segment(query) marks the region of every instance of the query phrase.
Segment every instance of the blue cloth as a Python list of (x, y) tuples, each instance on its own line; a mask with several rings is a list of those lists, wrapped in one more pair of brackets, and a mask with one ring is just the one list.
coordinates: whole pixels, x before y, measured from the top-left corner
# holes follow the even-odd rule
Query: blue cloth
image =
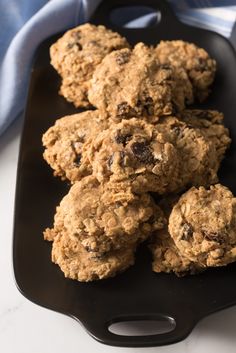
[[(39, 43), (49, 36), (57, 32), (70, 28), (88, 20), (98, 4), (101, 0), (53, 0), (49, 1), (43, 0), (0, 0), (0, 21), (1, 25), (0, 46), (0, 134), (2, 134), (15, 118), (21, 114), (24, 108), (27, 94), (28, 83), (33, 55)], [(231, 1), (203, 0), (169, 0), (179, 18), (184, 22), (206, 28), (214, 29), (229, 38), (235, 19), (236, 9), (235, 0)], [(134, 27), (141, 24), (145, 25), (153, 18), (153, 14), (146, 14), (144, 16), (125, 24)]]

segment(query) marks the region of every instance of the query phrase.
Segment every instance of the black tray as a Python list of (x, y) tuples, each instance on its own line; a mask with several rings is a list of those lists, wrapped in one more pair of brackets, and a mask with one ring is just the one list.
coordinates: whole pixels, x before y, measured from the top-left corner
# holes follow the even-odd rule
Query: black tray
[[(45, 228), (51, 225), (56, 206), (69, 189), (69, 185), (52, 176), (52, 171), (42, 159), (43, 150), (40, 137), (57, 118), (79, 111), (57, 94), (61, 80), (49, 63), (48, 47), (58, 37), (52, 37), (44, 42), (38, 50), (32, 73), (19, 158), (15, 210), (13, 254), (15, 276), (17, 285), (22, 294), (30, 300), (42, 306), (65, 314), (77, 319), (94, 338), (103, 343), (118, 346), (155, 346), (173, 343), (184, 339), (200, 319), (211, 313), (236, 304), (236, 264), (222, 268), (209, 270), (202, 274), (191, 277), (180, 278), (166, 274), (156, 274), (151, 271), (151, 258), (146, 249), (139, 249), (136, 265), (115, 278), (92, 283), (80, 283), (65, 278), (57, 265), (51, 264), (50, 257), (51, 245), (43, 240), (42, 233)], [(225, 112), (225, 124), (230, 128), (232, 139), (236, 142), (236, 101), (235, 97), (236, 87), (236, 59), (234, 51), (228, 41), (216, 33), (187, 26), (178, 22), (170, 9), (163, 1), (117, 0), (113, 1), (104, 1), (97, 10), (91, 22), (104, 25), (121, 33), (133, 44), (140, 41), (153, 45), (163, 39), (181, 39), (193, 42), (207, 50), (217, 61), (218, 69), (212, 95), (202, 107), (214, 108)], [(110, 11), (116, 7), (143, 3), (147, 6), (159, 8), (161, 15), (161, 22), (153, 27), (138, 29), (127, 29), (118, 27), (109, 21)], [(168, 333), (145, 336), (128, 336), (116, 335), (107, 330), (111, 323), (123, 320), (144, 320), (169, 320), (176, 323), (174, 330)], [(236, 147), (234, 142), (221, 168), (220, 181), (229, 187), (236, 194)]]

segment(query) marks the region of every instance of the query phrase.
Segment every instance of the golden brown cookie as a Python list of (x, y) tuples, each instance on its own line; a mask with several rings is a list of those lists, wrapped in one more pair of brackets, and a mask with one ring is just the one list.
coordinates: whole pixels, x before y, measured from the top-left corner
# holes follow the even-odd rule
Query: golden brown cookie
[(109, 128), (87, 142), (84, 146), (84, 160), (89, 162), (92, 166), (93, 173), (100, 182), (104, 183), (108, 181), (116, 182), (123, 181), (129, 181), (134, 192), (139, 192), (153, 191), (161, 194), (176, 188), (179, 183), (179, 165), (180, 161), (177, 149), (173, 145), (169, 132), (169, 127), (163, 128), (163, 125), (159, 124), (155, 126), (140, 119), (133, 118), (129, 120), (123, 120), (118, 124), (111, 124)]
[(169, 273), (174, 273), (178, 276), (184, 276), (188, 274), (195, 274), (203, 270), (202, 269), (201, 266), (197, 263), (190, 260), (185, 256), (181, 253), (175, 244), (168, 231), (168, 222), (170, 213), (174, 205), (178, 200), (179, 196), (167, 196), (162, 199), (158, 204), (164, 212), (167, 221), (163, 229), (157, 231), (153, 233), (150, 239), (149, 244), (149, 249), (151, 250), (153, 259), (152, 263), (152, 267), (153, 271), (158, 273), (162, 272)]
[(72, 239), (77, 238), (86, 251), (91, 253), (95, 256), (99, 257), (111, 251), (136, 245), (146, 239), (154, 230), (159, 229), (163, 226), (163, 216), (161, 210), (154, 203), (150, 195), (146, 194), (137, 195), (133, 194), (128, 184), (108, 184), (101, 185), (94, 177), (90, 176), (80, 181), (76, 182), (71, 188), (69, 192), (63, 199), (57, 209), (54, 221), (54, 228), (45, 230), (44, 237), (48, 240), (54, 240), (57, 235), (63, 231), (67, 233)]
[[(84, 158), (81, 163), (89, 166), (100, 182), (129, 180), (134, 192), (144, 192), (151, 191), (161, 194), (180, 191), (187, 187), (194, 185), (202, 185), (206, 186), (218, 182), (217, 172), (226, 149), (230, 142), (228, 131), (223, 125), (222, 120), (216, 121), (199, 118), (200, 112), (186, 110), (177, 117), (171, 116), (159, 118), (157, 124), (148, 124), (144, 118), (134, 118), (127, 120), (123, 120), (118, 124), (111, 123), (108, 129), (89, 139), (82, 149)], [(220, 113), (211, 111), (207, 113), (220, 116)]]
[(73, 182), (80, 179), (86, 175), (91, 174), (91, 171), (88, 165), (81, 166), (82, 152), (83, 144), (88, 140), (89, 136), (98, 134), (101, 131), (107, 127), (107, 121), (103, 121), (99, 112), (97, 111), (86, 111), (84, 112), (68, 116), (67, 116), (57, 120), (54, 125), (45, 132), (42, 139), (45, 150), (43, 156), (44, 158), (54, 171), (54, 176), (59, 176), (63, 179), (68, 179)]
[(97, 26), (87, 23), (67, 31), (56, 43), (51, 46), (50, 51), (51, 63), (60, 75), (62, 78), (62, 84), (59, 92), (70, 102), (73, 102), (76, 107), (85, 107), (89, 106), (87, 95), (90, 80), (96, 67), (108, 53), (114, 50), (129, 47), (129, 45), (125, 38), (121, 37), (118, 33), (113, 32), (101, 25)]
[(223, 124), (223, 114), (217, 111), (205, 110), (185, 110), (179, 114), (180, 122), (172, 124), (169, 128), (176, 133), (176, 146), (180, 152), (181, 156), (181, 170), (180, 179), (182, 180), (181, 184), (188, 186), (208, 186), (217, 182), (218, 180), (217, 173), (227, 148), (228, 148), (231, 141), (228, 129)]
[(169, 231), (171, 236), (180, 252), (190, 260), (199, 263), (202, 267), (217, 266), (225, 265), (236, 260), (236, 199), (228, 188), (218, 184), (206, 189), (203, 187), (196, 188), (194, 187), (182, 195), (170, 214), (169, 223)]
[(186, 101), (192, 102), (192, 86), (185, 71), (180, 68), (174, 68), (169, 65), (161, 65), (157, 58), (154, 50), (142, 43), (138, 43), (133, 50), (127, 48), (115, 51), (106, 56), (94, 72), (88, 94), (89, 101), (98, 108), (106, 112), (115, 119), (129, 118), (135, 116), (147, 116), (152, 119), (161, 115), (168, 115), (175, 111), (184, 109)]
[(196, 129), (200, 129), (205, 138), (212, 142), (214, 146), (219, 164), (221, 162), (228, 147), (230, 146), (231, 140), (229, 136), (229, 131), (224, 125), (224, 114), (215, 110), (204, 110), (196, 109), (192, 110), (188, 110), (184, 110), (180, 115), (181, 119), (190, 127)]
[(134, 264), (135, 247), (128, 247), (124, 249), (111, 251), (102, 257), (101, 258), (93, 257), (89, 254), (81, 244), (78, 238), (74, 237), (73, 239), (67, 234), (62, 232), (57, 235), (53, 243), (52, 250), (52, 261), (60, 267), (66, 277), (83, 282), (85, 282), (97, 280), (115, 276), (118, 273), (122, 272), (132, 265)]
[(183, 68), (186, 72), (193, 86), (193, 90), (195, 97), (202, 101), (208, 96), (209, 92), (209, 88), (214, 80), (216, 69), (216, 61), (210, 57), (208, 53), (204, 49), (199, 47), (192, 43), (190, 43), (180, 40), (175, 40), (171, 41), (162, 41), (158, 44), (156, 48), (156, 52), (158, 60), (163, 64), (169, 64), (177, 68)]

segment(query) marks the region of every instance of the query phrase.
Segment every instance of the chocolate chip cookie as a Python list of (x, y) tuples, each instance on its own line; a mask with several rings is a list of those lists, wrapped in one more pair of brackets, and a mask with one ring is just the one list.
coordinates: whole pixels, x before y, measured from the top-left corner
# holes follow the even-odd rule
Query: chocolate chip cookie
[(96, 178), (89, 176), (74, 184), (67, 195), (63, 199), (57, 209), (54, 221), (54, 227), (43, 232), (46, 240), (54, 240), (57, 235), (62, 232), (66, 232), (72, 240), (77, 238), (86, 251), (99, 258), (111, 251), (136, 245), (146, 239), (154, 230), (159, 229), (163, 226), (163, 216), (162, 212), (158, 206), (156, 206), (150, 195), (146, 194), (136, 195), (132, 193), (131, 188), (128, 183), (124, 184), (111, 184), (100, 185)]
[(228, 188), (218, 184), (206, 189), (202, 187), (197, 188), (193, 187), (188, 191), (182, 195), (170, 214), (169, 223), (169, 231), (171, 236), (180, 252), (190, 260), (199, 263), (201, 267), (218, 266), (226, 265), (236, 260), (236, 199)]
[(73, 102), (76, 107), (86, 107), (90, 105), (87, 99), (87, 94), (90, 80), (96, 67), (108, 53), (114, 50), (129, 47), (128, 41), (117, 33), (113, 32), (101, 25), (97, 26), (87, 23), (67, 31), (57, 42), (56, 42), (51, 46), (50, 51), (51, 63), (60, 75), (62, 78), (62, 82), (60, 92), (69, 102)]
[(140, 116), (144, 115), (152, 117), (171, 114), (174, 110), (180, 110), (184, 109), (186, 101), (192, 102), (192, 86), (185, 71), (181, 68), (176, 68), (166, 64), (162, 65), (158, 60), (154, 50), (142, 43), (138, 43), (133, 50), (127, 48), (115, 51), (107, 55), (96, 69), (92, 78), (88, 94), (89, 101), (95, 106), (116, 119), (119, 118), (126, 119), (135, 116)]
[(198, 100), (202, 101), (208, 96), (209, 92), (209, 88), (214, 80), (216, 69), (216, 61), (210, 57), (208, 53), (202, 48), (200, 48), (194, 44), (190, 43), (180, 40), (175, 40), (171, 41), (162, 41), (157, 45), (156, 50), (157, 57), (163, 65), (165, 64), (169, 64), (177, 68), (183, 68), (186, 72), (193, 86), (194, 95)]
[(45, 132), (42, 139), (45, 150), (43, 156), (44, 158), (54, 171), (54, 176), (59, 176), (63, 179), (68, 179), (73, 182), (80, 179), (86, 175), (91, 174), (91, 170), (89, 170), (89, 165), (81, 165), (82, 153), (82, 149), (83, 145), (91, 134), (97, 134), (101, 131), (106, 128), (108, 122), (101, 119), (101, 114), (97, 111), (86, 111), (84, 112), (68, 116), (67, 116), (57, 120), (54, 125)]

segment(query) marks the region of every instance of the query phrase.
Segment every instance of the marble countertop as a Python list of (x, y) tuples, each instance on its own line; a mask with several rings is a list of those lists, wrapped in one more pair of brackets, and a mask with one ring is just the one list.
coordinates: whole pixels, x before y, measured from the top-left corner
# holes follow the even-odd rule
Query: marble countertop
[(73, 319), (38, 306), (25, 299), (16, 288), (12, 266), (12, 237), (14, 200), (16, 173), (22, 119), (19, 119), (0, 139), (0, 173), (1, 177), (0, 188), (0, 236), (1, 240), (0, 253), (1, 284), (0, 297), (0, 341), (1, 351), (5, 353), (67, 353), (90, 352), (115, 353), (132, 352), (189, 353), (199, 352), (204, 353), (235, 353), (236, 341), (236, 306), (207, 317), (198, 324), (188, 338), (181, 342), (170, 346), (147, 348), (126, 348), (110, 347), (99, 343), (89, 336), (81, 326)]

